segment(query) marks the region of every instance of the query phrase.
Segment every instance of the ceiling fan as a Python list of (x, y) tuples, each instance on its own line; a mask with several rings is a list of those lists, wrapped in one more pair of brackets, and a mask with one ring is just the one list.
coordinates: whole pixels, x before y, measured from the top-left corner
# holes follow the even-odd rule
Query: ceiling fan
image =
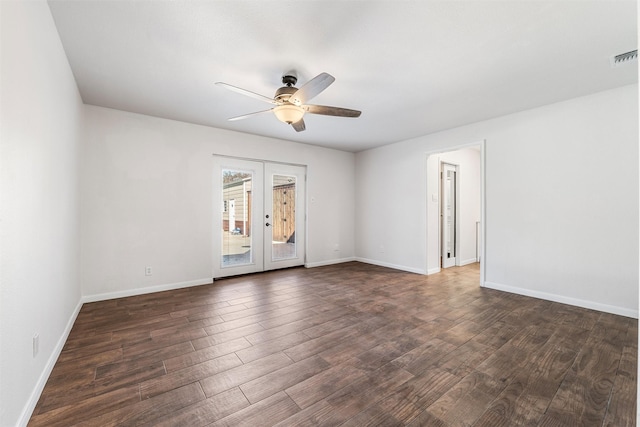
[(283, 75), (282, 80), (284, 86), (277, 89), (275, 96), (271, 98), (222, 82), (216, 82), (216, 84), (231, 90), (274, 105), (271, 109), (229, 118), (229, 121), (241, 120), (261, 113), (273, 112), (280, 121), (290, 125), (298, 132), (306, 130), (303, 118), (305, 113), (344, 117), (357, 117), (361, 116), (361, 111), (331, 106), (305, 104), (324, 90), (335, 81), (334, 77), (324, 72), (315, 77), (299, 88), (294, 87), (298, 80), (295, 74), (291, 72)]

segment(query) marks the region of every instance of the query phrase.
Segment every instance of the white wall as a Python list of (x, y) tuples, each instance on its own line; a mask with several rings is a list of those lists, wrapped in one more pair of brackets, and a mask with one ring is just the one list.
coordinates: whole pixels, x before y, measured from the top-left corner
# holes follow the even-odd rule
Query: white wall
[(425, 188), (426, 174), (426, 152), (406, 152), (401, 145), (394, 145), (356, 153), (356, 256), (358, 260), (422, 274), (426, 274), (426, 192)]
[(459, 202), (457, 208), (459, 219), (458, 228), (459, 232), (456, 265), (465, 265), (476, 261), (476, 222), (481, 220), (480, 207), (481, 182), (480, 153), (479, 148), (475, 147), (429, 155), (427, 162), (427, 235), (428, 242), (427, 253), (427, 270), (429, 274), (440, 271), (439, 241), (440, 227), (439, 217), (440, 205), (439, 190), (440, 184), (439, 175), (441, 162), (453, 164), (458, 166), (457, 178), (459, 190)]
[[(82, 158), (81, 181), (81, 279), (84, 295), (90, 300), (193, 284), (210, 282), (212, 277), (212, 210), (213, 154), (227, 155), (307, 165), (307, 193), (308, 205), (307, 265), (320, 265), (354, 258), (354, 154), (285, 141), (255, 136), (92, 106), (85, 106), (85, 133)], [(144, 266), (153, 266), (153, 276), (144, 276)]]
[[(1, 51), (0, 112), (2, 127), (0, 151), (0, 334), (0, 426), (25, 425), (77, 313), (81, 296), (78, 275), (79, 242), (78, 203), (78, 145), (82, 115), (82, 104), (47, 4), (42, 1), (16, 2), (3, 0), (0, 4)], [(32, 337), (37, 332), (40, 338), (39, 354), (32, 358)]]
[[(358, 258), (420, 272), (427, 271), (426, 236), (426, 153), (485, 140), (486, 200), (486, 286), (636, 317), (638, 316), (638, 85), (631, 85), (615, 89), (358, 153), (356, 157), (356, 204), (362, 214), (356, 224), (356, 253)], [(407, 182), (415, 183), (413, 187), (400, 185)]]

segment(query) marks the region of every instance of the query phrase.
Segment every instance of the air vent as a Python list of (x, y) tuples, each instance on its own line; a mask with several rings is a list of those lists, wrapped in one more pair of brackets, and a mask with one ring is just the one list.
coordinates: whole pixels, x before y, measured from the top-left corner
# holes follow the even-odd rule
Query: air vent
[(617, 55), (611, 58), (611, 67), (618, 67), (637, 61), (638, 53), (637, 49), (632, 51)]

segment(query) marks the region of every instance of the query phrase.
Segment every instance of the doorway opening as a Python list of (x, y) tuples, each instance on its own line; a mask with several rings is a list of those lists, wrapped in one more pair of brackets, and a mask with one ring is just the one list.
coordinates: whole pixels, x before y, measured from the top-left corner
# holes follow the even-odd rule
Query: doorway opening
[(433, 274), (450, 267), (480, 262), (481, 286), (484, 282), (484, 183), (484, 141), (452, 148), (447, 151), (427, 153), (426, 179), (427, 183), (427, 274)]

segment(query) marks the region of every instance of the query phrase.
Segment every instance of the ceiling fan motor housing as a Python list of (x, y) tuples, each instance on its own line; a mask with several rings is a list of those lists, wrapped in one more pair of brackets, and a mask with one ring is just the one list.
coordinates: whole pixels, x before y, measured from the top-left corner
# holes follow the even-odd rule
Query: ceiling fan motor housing
[(283, 102), (288, 102), (290, 96), (298, 90), (297, 88), (290, 86), (285, 86), (278, 89), (277, 90), (274, 97), (276, 101)]
[(301, 120), (304, 114), (304, 110), (300, 107), (289, 102), (289, 100), (294, 93), (298, 91), (298, 88), (294, 87), (297, 81), (297, 77), (293, 75), (287, 74), (282, 77), (282, 81), (285, 86), (279, 88), (276, 92), (274, 98), (279, 105), (274, 108), (273, 111), (277, 118), (281, 121), (290, 125)]

